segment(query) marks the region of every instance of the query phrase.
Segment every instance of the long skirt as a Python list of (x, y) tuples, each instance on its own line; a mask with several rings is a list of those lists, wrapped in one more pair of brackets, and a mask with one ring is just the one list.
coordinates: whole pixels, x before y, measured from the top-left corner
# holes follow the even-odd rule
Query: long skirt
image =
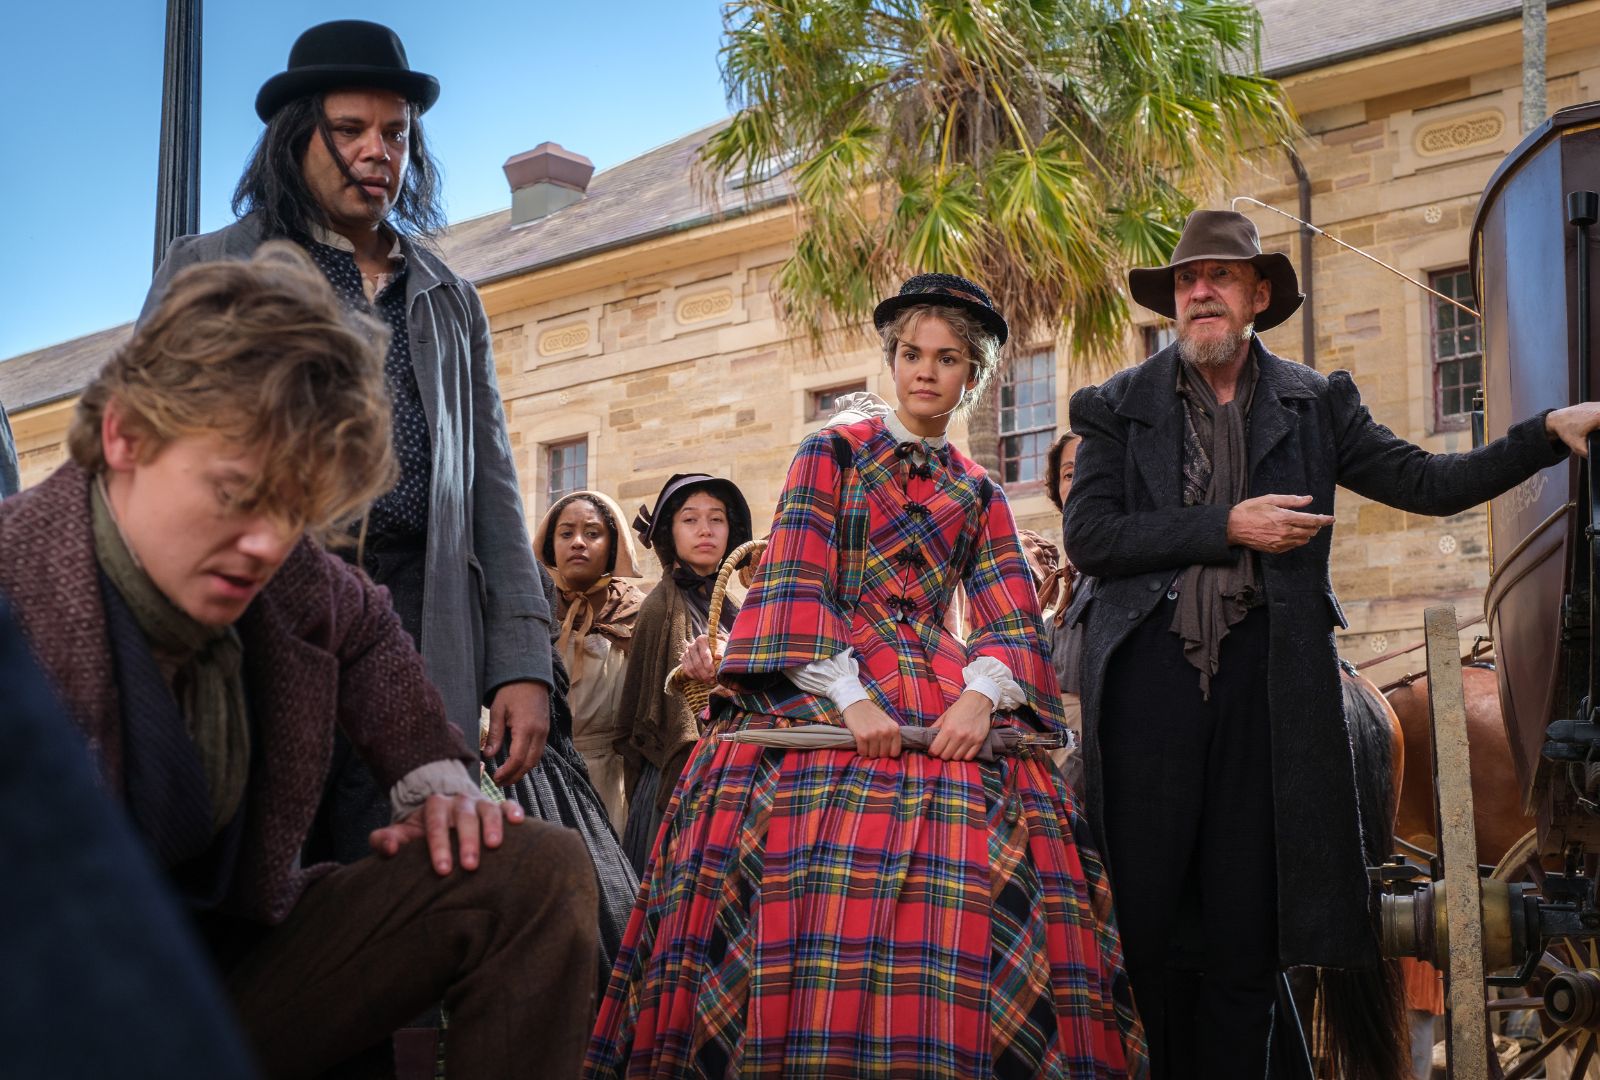
[[(1118, 1077), (1146, 1075), (1145, 1049), (1122, 964), (1105, 877), (1071, 795), (1042, 755), (956, 764), (909, 751), (896, 759), (864, 759), (847, 750), (779, 750), (707, 739), (698, 745), (672, 799), (600, 1011), (585, 1068), (588, 1077)], [(731, 709), (717, 728), (738, 727), (748, 718)]]
[[(598, 915), (602, 973), (609, 971), (618, 953), (637, 893), (638, 879), (622, 849), (602, 801), (592, 785), (582, 757), (570, 739), (571, 719), (566, 707), (566, 672), (559, 662), (554, 667), (556, 685), (551, 694), (551, 724), (547, 744), (541, 762), (509, 788), (500, 788), (506, 798), (514, 798), (530, 817), (575, 829), (582, 837), (595, 866), (600, 904)], [(507, 745), (485, 772), (486, 777), (503, 764), (509, 749)]]
[(628, 794), (629, 804), (628, 819), (622, 836), (622, 846), (632, 867), (641, 878), (645, 875), (658, 838), (663, 814), (656, 806), (661, 780), (661, 771), (652, 763), (646, 761), (641, 764), (638, 779)]

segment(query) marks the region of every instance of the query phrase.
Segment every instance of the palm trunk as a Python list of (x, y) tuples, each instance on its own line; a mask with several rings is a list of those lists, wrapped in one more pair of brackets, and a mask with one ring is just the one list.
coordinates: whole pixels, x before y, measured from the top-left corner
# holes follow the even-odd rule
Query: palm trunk
[(1001, 372), (994, 377), (982, 399), (972, 408), (967, 417), (968, 441), (967, 453), (997, 481), (1001, 480), (999, 446), (999, 418), (1000, 382), (1003, 376), (1005, 361), (1002, 361)]

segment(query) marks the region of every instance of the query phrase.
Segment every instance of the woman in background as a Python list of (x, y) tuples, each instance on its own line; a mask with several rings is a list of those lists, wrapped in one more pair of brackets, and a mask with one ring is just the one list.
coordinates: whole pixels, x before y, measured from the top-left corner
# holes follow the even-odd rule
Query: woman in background
[[(730, 480), (696, 473), (673, 475), (660, 492), (653, 509), (641, 509), (633, 525), (643, 544), (659, 558), (664, 576), (642, 603), (635, 625), (619, 707), (618, 749), (627, 762), (629, 811), (622, 844), (636, 873), (643, 874), (653, 851), (662, 817), (679, 775), (700, 734), (699, 721), (681, 696), (664, 688), (667, 675), (676, 666), (685, 644), (707, 631), (712, 587), (725, 554), (751, 539), (750, 511), (743, 495)], [(739, 606), (730, 600), (722, 607), (721, 628), (730, 629)]]
[(639, 577), (631, 534), (624, 528), (621, 510), (606, 494), (584, 490), (563, 495), (546, 513), (533, 538), (535, 553), (554, 579), (558, 601), (554, 612), (560, 628), (555, 648), (570, 674), (568, 701), (572, 716), (572, 742), (585, 761), (590, 779), (619, 837), (628, 818), (623, 761), (616, 749), (622, 689), (633, 632), (644, 594), (626, 578)]
[[(1020, 530), (1023, 551), (1038, 588), (1040, 604), (1050, 642), (1052, 662), (1061, 692), (1065, 721), (1076, 742), (1081, 746), (1082, 726), (1079, 693), (1082, 639), (1082, 629), (1078, 619), (1093, 591), (1093, 578), (1082, 576), (1055, 544), (1031, 530)], [(1063, 511), (1075, 471), (1075, 458), (1081, 437), (1067, 430), (1054, 441), (1047, 452), (1046, 495), (1058, 511)], [(1053, 761), (1075, 791), (1081, 790), (1083, 771), (1080, 749), (1076, 746), (1052, 752)]]

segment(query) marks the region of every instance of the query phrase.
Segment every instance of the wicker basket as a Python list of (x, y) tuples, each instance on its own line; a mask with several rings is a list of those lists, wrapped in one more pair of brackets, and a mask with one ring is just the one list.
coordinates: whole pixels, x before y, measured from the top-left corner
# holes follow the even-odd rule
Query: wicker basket
[[(754, 569), (767, 545), (766, 540), (752, 540), (738, 547), (724, 559), (713, 589), (709, 610), (707, 635), (714, 662), (720, 662), (717, 646), (720, 617), (730, 579), (739, 563), (748, 556), (750, 561), (740, 572), (741, 581), (748, 587), (753, 579)], [(710, 697), (716, 683), (694, 679), (685, 674), (680, 664), (672, 669), (666, 679), (665, 690), (681, 695), (696, 717), (700, 717), (709, 706)]]

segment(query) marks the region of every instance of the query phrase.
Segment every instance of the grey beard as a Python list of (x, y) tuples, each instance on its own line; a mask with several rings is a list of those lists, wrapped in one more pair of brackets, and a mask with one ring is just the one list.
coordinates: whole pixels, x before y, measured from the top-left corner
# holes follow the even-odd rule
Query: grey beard
[(1180, 357), (1193, 366), (1200, 369), (1225, 367), (1237, 358), (1242, 347), (1247, 345), (1253, 333), (1253, 324), (1248, 324), (1237, 332), (1220, 338), (1197, 341), (1187, 336), (1179, 337), (1178, 348)]

